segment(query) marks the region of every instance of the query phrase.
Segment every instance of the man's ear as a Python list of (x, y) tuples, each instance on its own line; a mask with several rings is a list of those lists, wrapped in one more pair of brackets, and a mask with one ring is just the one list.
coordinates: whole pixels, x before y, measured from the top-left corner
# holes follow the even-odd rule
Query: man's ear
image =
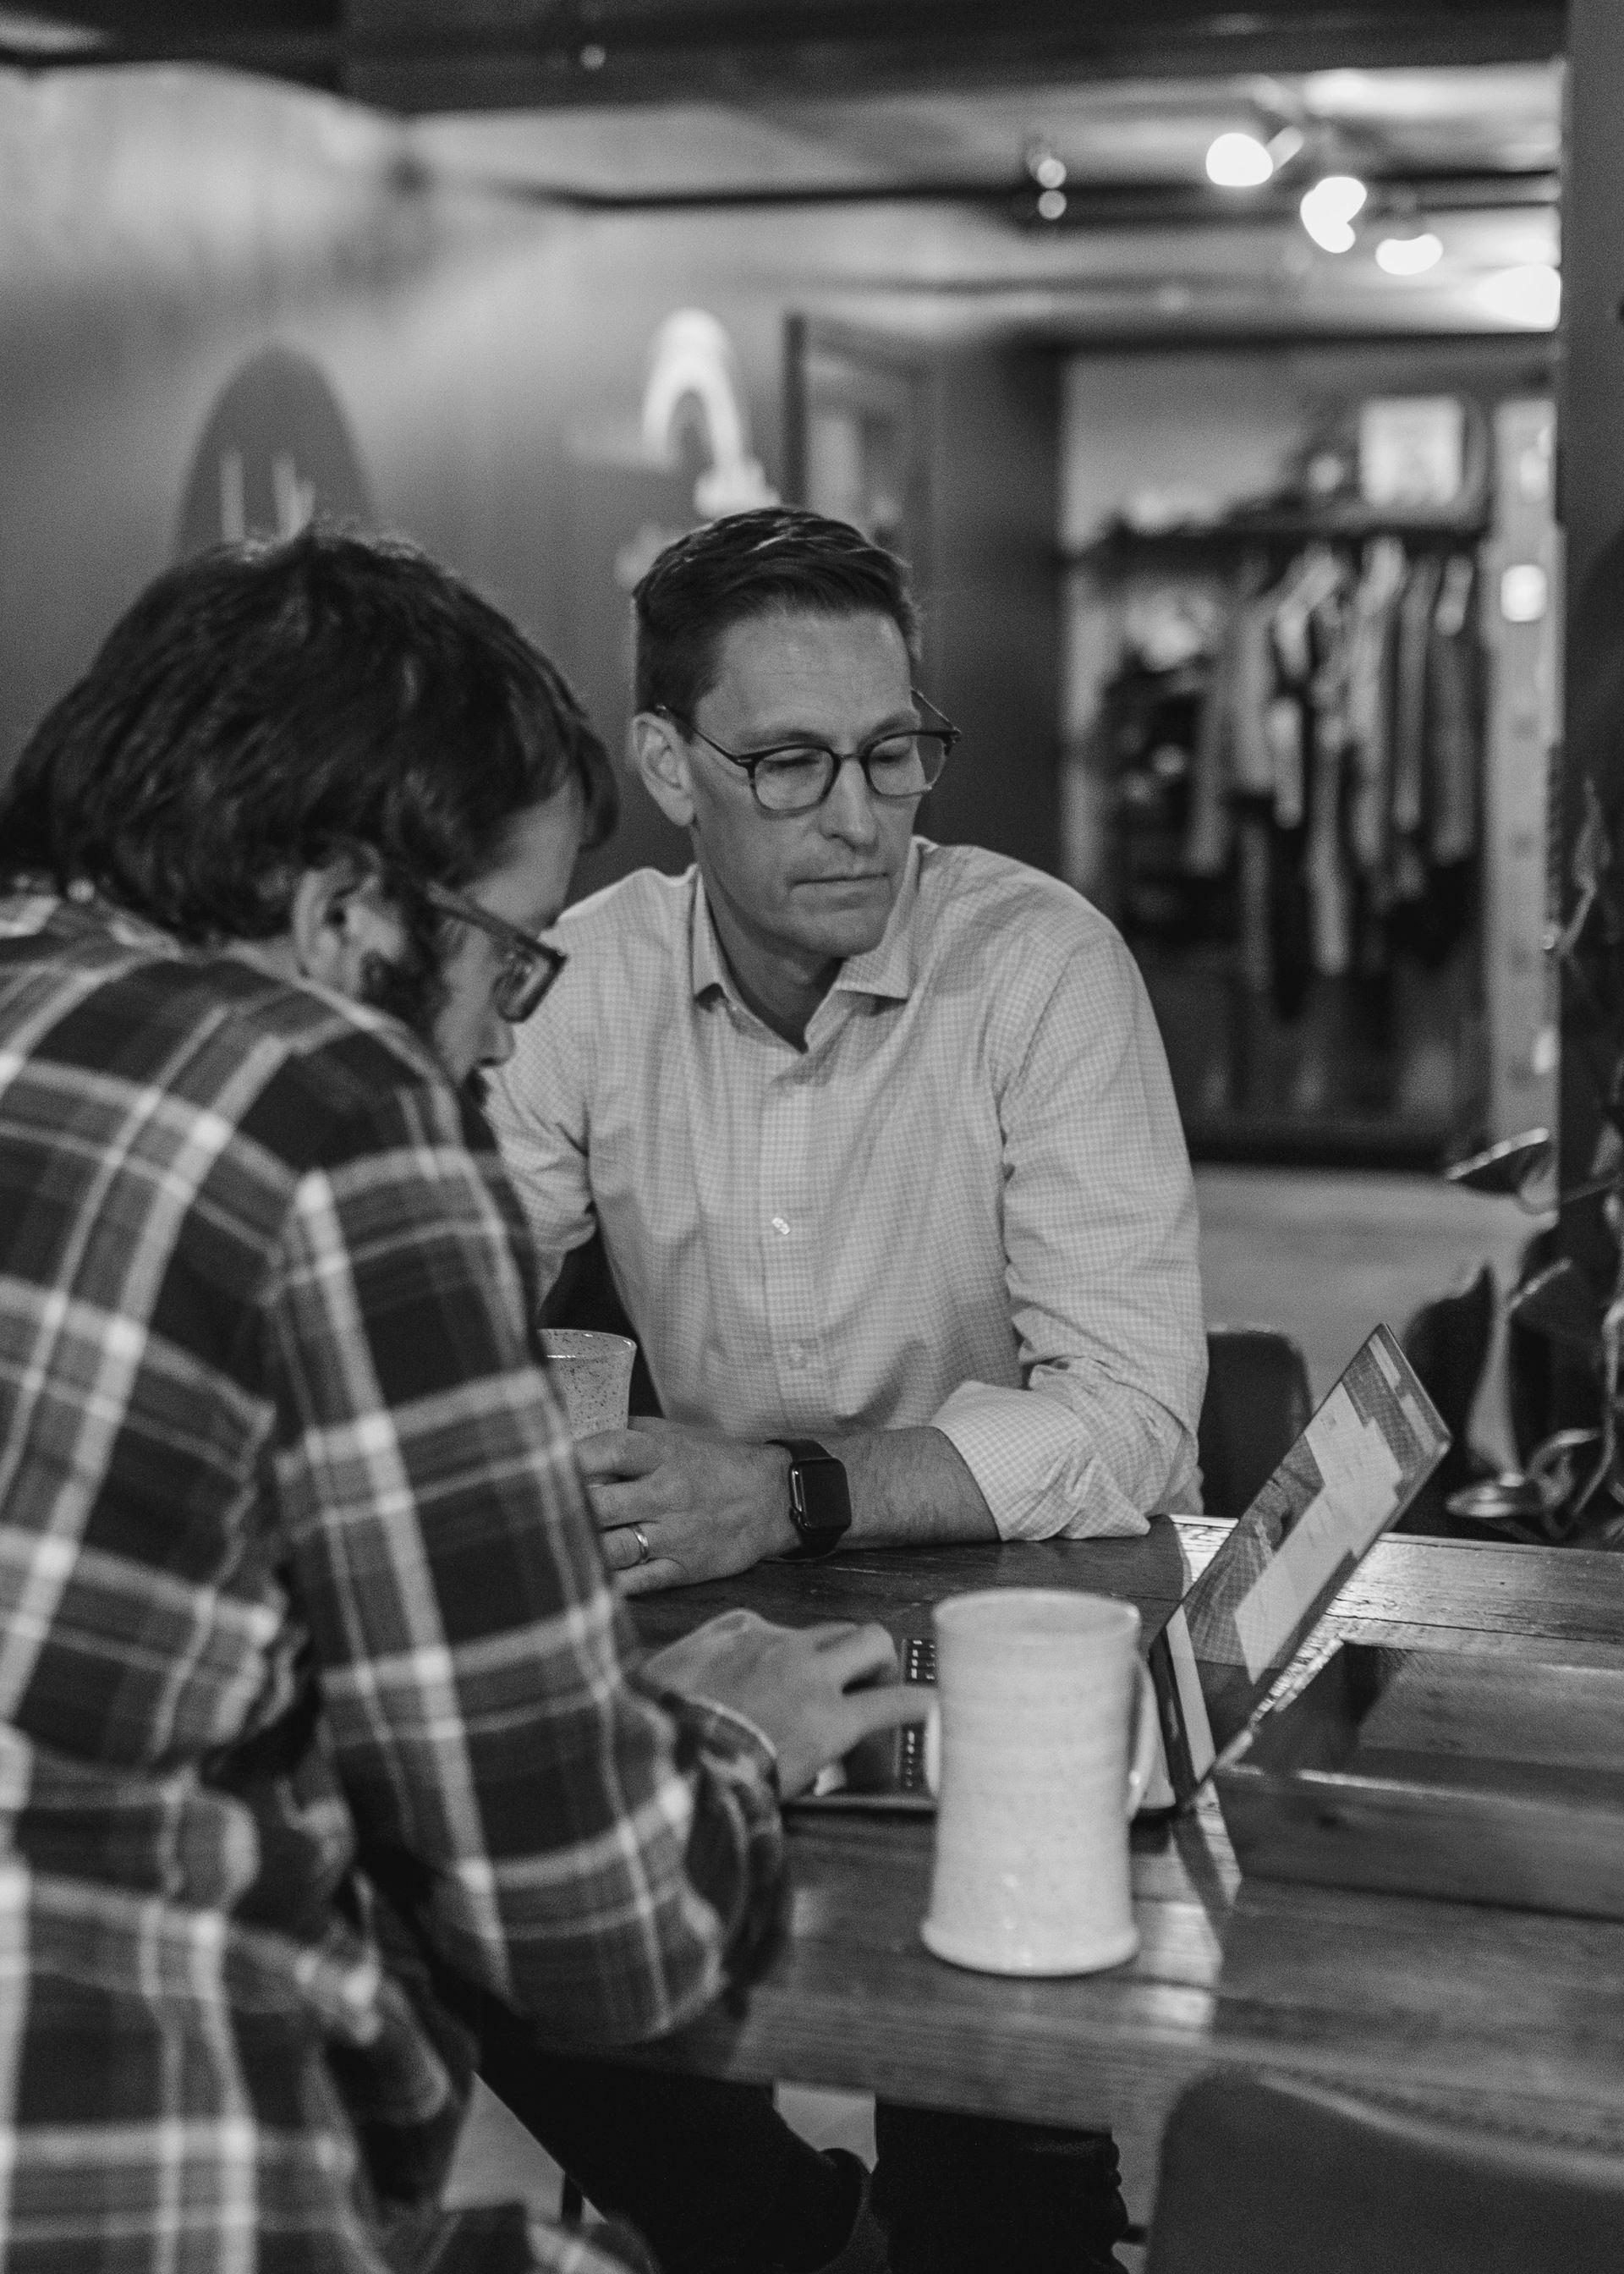
[(695, 817), (688, 754), (675, 724), (656, 713), (645, 712), (635, 714), (631, 726), (632, 749), (638, 772), (651, 797), (665, 816), (680, 828), (692, 826)]
[(354, 861), (338, 860), (320, 868), (303, 870), (295, 885), (289, 907), (289, 933), (299, 975), (353, 999), (364, 999), (366, 968), (371, 960), (398, 960), (406, 944), (404, 929), (375, 875)]

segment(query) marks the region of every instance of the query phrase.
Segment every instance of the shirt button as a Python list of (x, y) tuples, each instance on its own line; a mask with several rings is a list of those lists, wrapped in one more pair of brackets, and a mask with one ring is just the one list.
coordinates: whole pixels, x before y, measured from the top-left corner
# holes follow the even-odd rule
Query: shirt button
[(790, 1224), (782, 1215), (776, 1215), (771, 1220), (772, 1229), (782, 1237), (789, 1237), (791, 1230)]
[(797, 1343), (790, 1345), (787, 1354), (792, 1366), (798, 1368), (804, 1365), (806, 1356), (804, 1346)]

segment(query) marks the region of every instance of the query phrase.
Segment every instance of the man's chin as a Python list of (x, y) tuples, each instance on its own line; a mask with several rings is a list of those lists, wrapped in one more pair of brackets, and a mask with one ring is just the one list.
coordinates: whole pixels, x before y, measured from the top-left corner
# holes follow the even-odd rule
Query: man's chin
[(867, 921), (834, 921), (802, 928), (803, 943), (824, 960), (846, 961), (869, 953), (878, 946), (885, 933), (885, 919)]
[(887, 878), (879, 885), (843, 889), (837, 885), (815, 885), (797, 890), (795, 912), (803, 937), (823, 955), (846, 960), (872, 951), (883, 939), (895, 899), (894, 885)]

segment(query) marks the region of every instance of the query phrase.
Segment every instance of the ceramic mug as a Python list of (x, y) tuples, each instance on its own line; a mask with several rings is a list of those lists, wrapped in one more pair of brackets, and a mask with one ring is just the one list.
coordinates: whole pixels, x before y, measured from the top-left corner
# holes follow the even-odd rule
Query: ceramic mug
[(576, 1439), (628, 1426), (630, 1382), (636, 1353), (636, 1344), (625, 1337), (594, 1330), (545, 1329), (542, 1333), (551, 1374), (562, 1396), (571, 1434)]
[(927, 1736), (927, 1777), (938, 1794), (933, 1886), (921, 1939), (936, 1956), (967, 1968), (1013, 1976), (1093, 1972), (1127, 1961), (1139, 1946), (1129, 1877), (1128, 1823), (1141, 1803), (1160, 1755), (1154, 1691), (1139, 1653), (1139, 1617), (1134, 1608), (1104, 1597), (1048, 1589), (1005, 1589), (959, 1595), (936, 1607), (937, 1700)]

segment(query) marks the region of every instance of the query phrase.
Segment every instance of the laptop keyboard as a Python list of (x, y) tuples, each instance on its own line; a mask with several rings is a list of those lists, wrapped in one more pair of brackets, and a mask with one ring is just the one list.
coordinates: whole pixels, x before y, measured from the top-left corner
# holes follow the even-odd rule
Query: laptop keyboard
[[(906, 1726), (900, 1733), (898, 1785), (902, 1791), (917, 1792), (925, 1789), (924, 1757), (924, 1724)], [(935, 1685), (937, 1650), (933, 1638), (905, 1638), (900, 1645), (901, 1675), (905, 1683)]]

